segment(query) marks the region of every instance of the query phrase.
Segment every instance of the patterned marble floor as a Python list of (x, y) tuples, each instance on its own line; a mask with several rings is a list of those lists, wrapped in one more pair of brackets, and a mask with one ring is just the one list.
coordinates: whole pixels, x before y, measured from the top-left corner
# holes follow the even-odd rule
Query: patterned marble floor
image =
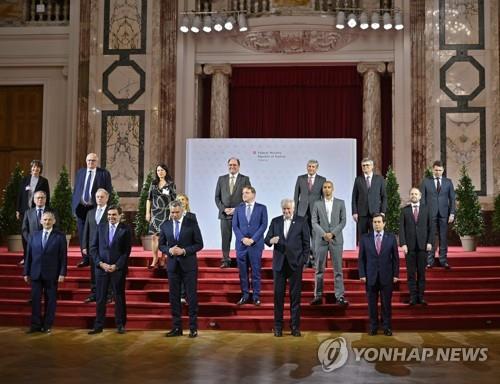
[[(500, 331), (432, 332), (395, 332), (393, 337), (368, 335), (359, 333), (304, 332), (300, 339), (285, 334), (283, 338), (275, 338), (271, 334), (217, 331), (201, 331), (197, 340), (186, 337), (165, 338), (162, 331), (132, 331), (120, 336), (110, 329), (99, 335), (89, 336), (86, 330), (54, 329), (51, 335), (39, 334), (25, 335), (25, 329), (2, 327), (0, 331), (0, 375), (2, 383), (166, 383), (333, 383), (441, 383), (445, 380), (450, 383), (497, 383), (500, 376)], [(325, 349), (327, 345), (338, 346), (339, 337), (344, 338), (347, 351), (345, 364), (330, 372), (324, 370), (332, 367), (327, 360), (339, 362), (337, 349)], [(397, 361), (382, 361), (388, 357), (382, 355), (382, 348), (391, 353), (398, 351)], [(464, 348), (470, 348), (469, 360), (474, 353), (483, 361), (464, 361)], [(321, 354), (324, 367), (317, 356), (321, 344)], [(422, 360), (423, 352), (434, 355)], [(338, 339), (330, 344), (330, 339)]]

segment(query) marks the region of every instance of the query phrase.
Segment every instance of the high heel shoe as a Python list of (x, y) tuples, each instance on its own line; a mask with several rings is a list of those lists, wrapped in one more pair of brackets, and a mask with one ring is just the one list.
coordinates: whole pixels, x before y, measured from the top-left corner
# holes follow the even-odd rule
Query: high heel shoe
[(146, 268), (150, 269), (154, 269), (158, 267), (158, 261), (155, 262), (157, 263), (153, 263), (147, 266), (149, 267)]

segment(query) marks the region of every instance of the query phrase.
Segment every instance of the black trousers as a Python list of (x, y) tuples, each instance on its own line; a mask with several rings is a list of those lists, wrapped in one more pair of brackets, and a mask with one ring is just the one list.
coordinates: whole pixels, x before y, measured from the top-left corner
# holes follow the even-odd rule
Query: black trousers
[(198, 308), (197, 289), (197, 269), (189, 271), (183, 271), (178, 261), (173, 269), (168, 269), (169, 296), (172, 315), (173, 328), (177, 328), (182, 329), (182, 320), (181, 289), (181, 285), (184, 284), (186, 292), (187, 298), (189, 318), (189, 324), (190, 330), (198, 330), (197, 321)]
[(407, 275), (408, 286), (410, 295), (410, 300), (415, 301), (419, 300), (423, 300), (424, 296), (425, 286), (425, 275), (427, 260), (427, 252), (423, 250), (419, 250), (415, 250), (409, 251), (405, 258), (406, 259)]
[(379, 325), (378, 308), (378, 299), (380, 298), (382, 313), (382, 320), (383, 328), (386, 329), (392, 328), (392, 301), (393, 283), (387, 284), (381, 284), (378, 277), (375, 284), (371, 285), (366, 284), (366, 290), (368, 305), (370, 324), (370, 330), (377, 330)]
[(114, 295), (115, 305), (115, 322), (117, 327), (124, 326), (126, 325), (126, 319), (127, 315), (126, 311), (125, 282), (126, 272), (122, 270), (118, 270), (110, 273), (104, 271), (100, 268), (96, 268), (96, 318), (94, 328), (96, 329), (100, 329), (104, 328), (106, 315), (106, 309), (109, 286), (111, 285)]
[(289, 283), (290, 309), (291, 315), (291, 329), (300, 329), (300, 306), (302, 282), (302, 267), (298, 266), (296, 270), (292, 270), (286, 259), (285, 260), (281, 271), (273, 271), (274, 285), (274, 323), (275, 330), (283, 330), (283, 322), (284, 302), (287, 280)]
[[(43, 328), (47, 329), (52, 327), (55, 317), (57, 298), (58, 279), (53, 280), (40, 278), (36, 280), (31, 280), (31, 303), (32, 307), (31, 328)], [(42, 315), (41, 302), (42, 293), (44, 296), (44, 315)]]

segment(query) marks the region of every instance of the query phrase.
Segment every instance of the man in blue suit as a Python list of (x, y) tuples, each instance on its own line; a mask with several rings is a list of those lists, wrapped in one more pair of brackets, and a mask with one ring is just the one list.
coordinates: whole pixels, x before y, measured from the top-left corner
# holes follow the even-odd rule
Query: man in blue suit
[(302, 273), (304, 261), (309, 257), (310, 245), (310, 240), (309, 227), (305, 218), (300, 216), (294, 216), (295, 203), (293, 199), (282, 199), (281, 206), (283, 215), (276, 217), (272, 220), (265, 238), (265, 243), (270, 247), (274, 246), (272, 267), (273, 271), (274, 287), (274, 336), (278, 337), (282, 337), (283, 321), (284, 301), (287, 279), (289, 280), (290, 288), (291, 334), (297, 337), (301, 336), (300, 329), (300, 305), (302, 282)]
[[(110, 195), (112, 192), (111, 174), (105, 169), (97, 167), (98, 156), (94, 153), (89, 153), (86, 158), (87, 168), (82, 168), (77, 171), (75, 176), (74, 187), (72, 198), (72, 210), (77, 219), (78, 232), (81, 250), (85, 248), (82, 240), (87, 213), (96, 206), (95, 195), (99, 188), (104, 188)], [(82, 260), (78, 263), (77, 267), (85, 267), (90, 265), (89, 256), (82, 253)]]
[(190, 330), (189, 337), (193, 338), (197, 337), (197, 314), (198, 310), (197, 287), (197, 275), (198, 269), (196, 253), (203, 248), (203, 239), (196, 219), (188, 216), (184, 214), (184, 209), (180, 201), (176, 200), (170, 203), (170, 219), (161, 225), (160, 230), (159, 248), (164, 254), (168, 255), (167, 262), (169, 289), (169, 296), (171, 308), (173, 325), (172, 330), (167, 333), (165, 337), (170, 337), (183, 336), (182, 326), (181, 289), (181, 285), (185, 286), (189, 308), (189, 324)]
[(374, 214), (372, 221), (374, 231), (363, 235), (360, 240), (359, 245), (359, 249), (358, 264), (360, 281), (365, 283), (367, 297), (370, 322), (370, 326), (369, 335), (376, 335), (379, 326), (378, 305), (378, 300), (379, 294), (381, 303), (384, 334), (388, 336), (392, 336), (391, 312), (393, 284), (398, 281), (399, 273), (399, 257), (396, 238), (392, 233), (384, 232), (385, 222), (385, 217), (381, 214)]
[[(422, 195), (422, 203), (429, 207), (431, 212), (435, 227), (439, 237), (439, 261), (441, 266), (447, 269), (451, 268), (447, 259), (447, 252), (448, 248), (447, 241), (448, 224), (453, 223), (455, 216), (455, 193), (453, 183), (449, 178), (443, 177), (444, 167), (441, 161), (435, 161), (433, 164), (433, 177), (429, 177), (424, 180), (420, 188)], [(427, 267), (430, 268), (434, 265), (435, 245), (435, 241), (432, 241), (434, 245), (432, 251), (428, 253), (427, 262)]]
[(236, 239), (236, 250), (242, 296), (236, 305), (243, 305), (249, 301), (249, 267), (251, 267), (253, 295), (253, 303), (258, 306), (261, 304), (260, 298), (261, 278), (260, 279), (262, 253), (264, 249), (264, 233), (268, 223), (267, 208), (263, 205), (255, 202), (256, 190), (250, 186), (243, 187), (242, 196), (243, 202), (236, 209), (233, 216), (232, 224)]
[(90, 247), (90, 255), (94, 259), (96, 282), (96, 318), (93, 330), (88, 333), (93, 334), (102, 333), (106, 315), (107, 296), (110, 284), (114, 292), (115, 306), (115, 321), (117, 328), (117, 333), (121, 334), (125, 334), (126, 314), (125, 285), (128, 261), (131, 251), (131, 229), (125, 224), (120, 222), (122, 210), (119, 206), (111, 205), (108, 209), (107, 214), (108, 222), (100, 222)]
[[(65, 235), (54, 228), (55, 220), (54, 212), (44, 211), (41, 221), (43, 229), (32, 234), (29, 239), (27, 253), (24, 268), (24, 279), (27, 283), (31, 283), (31, 295), (32, 311), (31, 326), (27, 333), (41, 332), (50, 333), (54, 321), (56, 308), (58, 283), (63, 283), (67, 270), (67, 244)], [(45, 315), (42, 322), (41, 309), (41, 298), (43, 292), (45, 300)]]

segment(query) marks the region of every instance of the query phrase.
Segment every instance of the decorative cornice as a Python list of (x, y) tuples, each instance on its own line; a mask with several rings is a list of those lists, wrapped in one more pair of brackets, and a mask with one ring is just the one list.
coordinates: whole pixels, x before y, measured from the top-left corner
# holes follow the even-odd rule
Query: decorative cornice
[(203, 71), (205, 74), (210, 75), (217, 73), (222, 73), (222, 74), (230, 76), (232, 72), (232, 68), (230, 64), (208, 64), (203, 66)]
[(366, 72), (374, 71), (380, 73), (384, 73), (386, 69), (386, 64), (381, 62), (376, 62), (372, 63), (366, 62), (362, 62), (364, 63), (359, 63), (357, 66), (357, 70), (360, 74), (364, 74)]
[(256, 31), (241, 35), (236, 35), (233, 39), (235, 42), (248, 49), (259, 52), (266, 53), (272, 53), (295, 54), (307, 52), (325, 52), (337, 50), (349, 44), (357, 38), (357, 32), (351, 32), (323, 31), (309, 30), (288, 30), (284, 31)]

